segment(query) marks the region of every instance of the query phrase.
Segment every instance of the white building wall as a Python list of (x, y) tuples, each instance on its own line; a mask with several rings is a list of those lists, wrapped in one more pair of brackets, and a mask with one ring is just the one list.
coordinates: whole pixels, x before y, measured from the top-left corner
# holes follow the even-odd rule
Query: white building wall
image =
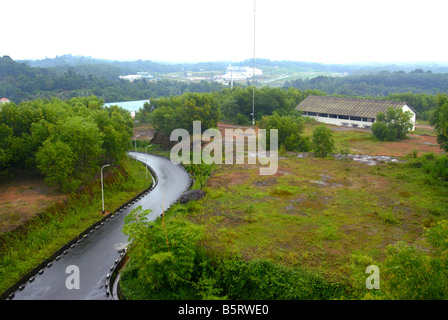
[[(307, 115), (303, 115), (314, 119), (318, 121), (319, 122), (325, 123), (333, 125), (351, 127), (366, 128), (370, 129), (372, 125), (374, 122), (367, 121), (363, 121), (347, 119), (331, 118), (332, 117), (313, 116)], [(407, 105), (402, 106), (403, 111), (408, 111), (412, 113), (412, 117), (411, 120), (413, 124), (413, 128), (410, 130), (413, 131), (415, 130), (416, 113)]]
[(313, 116), (304, 115), (306, 116), (316, 120), (319, 122), (335, 125), (340, 126), (353, 127), (357, 126), (359, 128), (369, 128), (372, 126), (373, 122), (360, 121), (355, 120), (343, 119), (339, 119), (327, 117)]
[(412, 119), (413, 127), (411, 130), (412, 131), (416, 130), (415, 129), (416, 115), (408, 105), (404, 105), (406, 106), (402, 106), (404, 107), (402, 108), (404, 112), (408, 111), (412, 113), (412, 115), (413, 115), (411, 119)]

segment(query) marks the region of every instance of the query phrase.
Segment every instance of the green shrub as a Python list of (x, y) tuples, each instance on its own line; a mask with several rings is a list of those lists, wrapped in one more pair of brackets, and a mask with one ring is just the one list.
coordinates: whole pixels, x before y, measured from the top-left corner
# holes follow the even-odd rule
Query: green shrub
[(395, 139), (395, 135), (396, 135), (393, 129), (389, 128), (387, 124), (383, 122), (375, 122), (374, 124), (373, 122), (371, 129), (373, 134), (378, 140), (383, 141), (394, 141)]
[(319, 157), (324, 157), (330, 154), (334, 151), (334, 144), (333, 135), (331, 129), (330, 129), (324, 125), (320, 125), (314, 128), (312, 139), (312, 149), (315, 155)]
[[(448, 179), (448, 156), (446, 155), (442, 155), (432, 160), (434, 161), (427, 161), (423, 162), (422, 167), (423, 171), (430, 175), (433, 179), (440, 181), (447, 181)], [(427, 159), (426, 157), (425, 160)]]
[(248, 117), (247, 116), (240, 113), (238, 113), (236, 117), (237, 124), (241, 125), (245, 125), (250, 123), (250, 121)]
[(446, 271), (448, 268), (448, 258), (446, 254), (438, 256), (429, 255), (413, 246), (407, 245), (404, 241), (394, 246), (389, 246), (387, 250), (388, 256), (385, 261), (382, 274), (384, 279), (386, 296), (391, 299), (410, 300), (417, 300), (427, 299), (431, 300), (440, 299), (446, 300), (448, 297), (448, 275)]
[(278, 130), (278, 146), (284, 145), (285, 149), (291, 151), (309, 151), (309, 140), (302, 136), (304, 129), (304, 121), (302, 117), (293, 115), (280, 115), (275, 112), (272, 116), (263, 116), (262, 120), (258, 124), (259, 128), (266, 129), (266, 147), (270, 148), (270, 130), (274, 129)]
[(178, 219), (172, 218), (164, 222), (164, 218), (154, 222), (148, 222), (145, 217), (150, 213), (149, 210), (142, 210), (141, 206), (132, 211), (125, 219), (125, 225), (123, 228), (123, 232), (128, 235), (131, 242), (130, 251), (134, 264), (138, 269), (138, 277), (147, 284), (150, 289), (156, 292), (166, 292), (166, 290), (172, 292), (174, 298), (177, 289), (185, 287), (191, 279), (195, 264), (196, 243), (202, 236), (201, 228), (183, 219)]
[(372, 126), (372, 133), (378, 140), (383, 141), (391, 141), (400, 140), (406, 138), (407, 133), (412, 129), (413, 125), (411, 121), (412, 115), (409, 111), (404, 111), (401, 109), (396, 109), (389, 107), (385, 113), (380, 112), (377, 114), (376, 121)]
[(299, 268), (291, 268), (279, 265), (267, 260), (253, 260), (246, 262), (240, 258), (222, 260), (219, 270), (218, 284), (223, 288), (223, 292), (231, 299), (264, 300), (272, 300), (276, 299), (283, 300), (327, 299), (338, 298), (345, 293), (342, 286), (338, 284), (332, 284), (328, 282), (321, 276), (317, 274), (309, 272)]

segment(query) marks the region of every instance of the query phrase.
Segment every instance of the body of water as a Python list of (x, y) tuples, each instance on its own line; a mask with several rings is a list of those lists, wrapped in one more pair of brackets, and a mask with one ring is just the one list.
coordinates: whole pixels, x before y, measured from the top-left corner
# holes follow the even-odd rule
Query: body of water
[(135, 114), (141, 107), (142, 109), (145, 102), (149, 102), (149, 100), (139, 100), (137, 101), (129, 101), (117, 102), (105, 103), (104, 106), (106, 107), (110, 106), (115, 105), (122, 107), (122, 108), (127, 110), (131, 113), (132, 117), (135, 117)]

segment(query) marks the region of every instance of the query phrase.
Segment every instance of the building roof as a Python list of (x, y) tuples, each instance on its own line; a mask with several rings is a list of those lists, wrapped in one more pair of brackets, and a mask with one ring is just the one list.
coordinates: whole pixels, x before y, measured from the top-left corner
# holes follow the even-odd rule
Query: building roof
[(401, 108), (406, 105), (416, 114), (415, 110), (410, 105), (405, 102), (400, 101), (378, 100), (368, 99), (348, 98), (325, 96), (309, 96), (296, 107), (295, 110), (319, 113), (332, 114), (360, 117), (372, 118), (376, 118), (377, 113), (381, 112), (385, 113), (389, 107), (393, 107), (394, 109)]
[(0, 101), (5, 102), (9, 102), (9, 99), (5, 98), (1, 98)]

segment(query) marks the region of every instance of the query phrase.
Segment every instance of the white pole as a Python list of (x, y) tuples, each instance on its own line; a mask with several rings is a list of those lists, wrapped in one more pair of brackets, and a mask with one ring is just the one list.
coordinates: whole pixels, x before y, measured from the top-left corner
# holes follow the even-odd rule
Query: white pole
[(137, 137), (141, 136), (139, 135), (137, 135), (134, 139), (135, 145), (135, 152), (137, 152), (136, 145), (136, 141)]
[(254, 33), (253, 52), (253, 79), (252, 84), (253, 88), (253, 92), (252, 111), (252, 123), (253, 127), (255, 125), (254, 114), (255, 94), (255, 82), (254, 84), (255, 78), (255, 39), (256, 23), (256, 0), (254, 0)]
[(102, 213), (104, 216), (104, 200), (103, 183), (103, 171), (102, 171), (104, 167), (110, 166), (110, 164), (106, 164), (108, 165), (104, 165), (101, 169), (101, 182), (102, 198)]

